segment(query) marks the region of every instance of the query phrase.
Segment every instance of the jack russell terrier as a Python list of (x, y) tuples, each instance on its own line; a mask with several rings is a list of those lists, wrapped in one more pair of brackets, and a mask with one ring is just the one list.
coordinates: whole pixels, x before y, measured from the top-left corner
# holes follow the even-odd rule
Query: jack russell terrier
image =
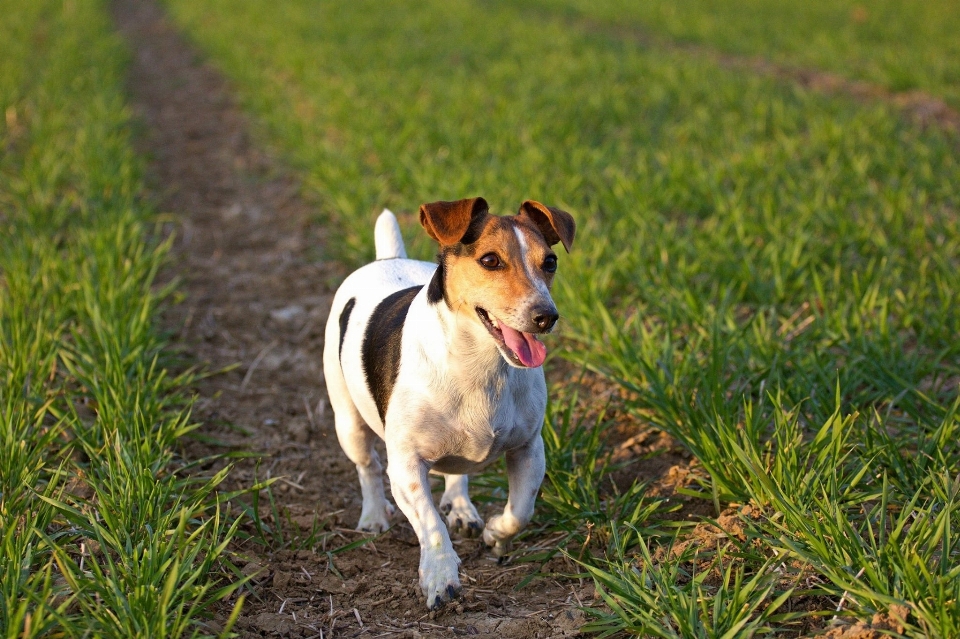
[[(436, 202), (420, 206), (420, 222), (430, 237), (440, 243), (439, 264), (408, 260), (397, 220), (387, 209), (379, 216), (375, 229), (376, 260), (349, 275), (335, 294), (325, 333), (324, 372), (339, 443), (358, 470), (362, 496), (359, 530), (376, 533), (386, 530), (394, 510), (385, 497), (381, 464), (374, 446), (375, 434), (385, 440), (392, 494), (415, 531), (421, 548), (420, 585), (429, 608), (438, 608), (460, 593), (459, 562), (447, 530), (468, 538), (480, 535), (499, 557), (508, 551), (510, 540), (530, 521), (545, 469), (541, 430), (547, 402), (543, 368), (547, 349), (537, 336), (550, 332), (560, 317), (549, 293), (558, 261), (551, 247), (560, 242), (569, 253), (575, 234), (575, 222), (568, 212), (526, 200), (514, 216), (493, 216), (482, 197), (451, 202)], [(504, 512), (484, 523), (468, 496), (468, 477), (497, 459), (505, 454), (510, 492)], [(428, 478), (430, 472), (444, 474), (446, 486), (439, 505), (446, 518), (446, 527), (434, 503)]]

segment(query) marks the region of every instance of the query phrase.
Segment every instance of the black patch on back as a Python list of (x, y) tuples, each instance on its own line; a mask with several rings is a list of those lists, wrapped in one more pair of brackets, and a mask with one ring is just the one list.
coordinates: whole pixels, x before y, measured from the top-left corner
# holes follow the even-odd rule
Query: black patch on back
[(411, 302), (423, 286), (414, 286), (396, 292), (385, 298), (375, 309), (365, 330), (361, 354), (361, 361), (368, 388), (375, 401), (381, 421), (384, 422), (387, 407), (399, 371), (402, 330)]
[(342, 350), (350, 315), (355, 305), (356, 298), (351, 298), (345, 305), (339, 317), (340, 338), (339, 341), (339, 355), (342, 359)]

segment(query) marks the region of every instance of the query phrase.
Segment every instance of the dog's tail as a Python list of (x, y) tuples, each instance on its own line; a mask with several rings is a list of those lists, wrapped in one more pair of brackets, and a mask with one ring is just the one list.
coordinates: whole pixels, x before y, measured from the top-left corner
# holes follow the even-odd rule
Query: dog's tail
[(403, 239), (397, 219), (390, 210), (385, 209), (378, 218), (375, 227), (375, 244), (377, 260), (407, 257)]

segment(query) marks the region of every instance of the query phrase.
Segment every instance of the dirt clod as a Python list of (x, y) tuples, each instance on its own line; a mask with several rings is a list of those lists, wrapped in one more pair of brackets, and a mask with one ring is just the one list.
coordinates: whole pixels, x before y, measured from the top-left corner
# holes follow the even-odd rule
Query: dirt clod
[(852, 625), (839, 625), (831, 628), (822, 634), (817, 636), (817, 639), (880, 639), (891, 636), (891, 634), (900, 635), (905, 631), (904, 624), (909, 614), (909, 607), (901, 605), (892, 605), (888, 612), (874, 614), (870, 622), (860, 621)]

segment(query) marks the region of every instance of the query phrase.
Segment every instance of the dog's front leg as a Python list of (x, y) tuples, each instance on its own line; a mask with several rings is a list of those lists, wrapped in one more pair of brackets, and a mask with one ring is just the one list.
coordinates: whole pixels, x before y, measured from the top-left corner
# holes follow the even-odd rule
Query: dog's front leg
[(487, 546), (491, 546), (495, 555), (501, 557), (510, 550), (510, 540), (528, 524), (533, 515), (535, 502), (545, 473), (545, 461), (543, 440), (539, 433), (524, 446), (507, 452), (506, 459), (509, 488), (508, 500), (503, 514), (492, 517), (487, 523), (483, 533), (483, 539)]
[(397, 504), (412, 525), (419, 541), (421, 552), (419, 575), (421, 588), (429, 608), (438, 608), (458, 595), (461, 589), (458, 572), (460, 561), (454, 550), (447, 530), (434, 504), (428, 478), (428, 465), (415, 453), (401, 445), (391, 447), (388, 440), (388, 475), (390, 479), (392, 492)]

